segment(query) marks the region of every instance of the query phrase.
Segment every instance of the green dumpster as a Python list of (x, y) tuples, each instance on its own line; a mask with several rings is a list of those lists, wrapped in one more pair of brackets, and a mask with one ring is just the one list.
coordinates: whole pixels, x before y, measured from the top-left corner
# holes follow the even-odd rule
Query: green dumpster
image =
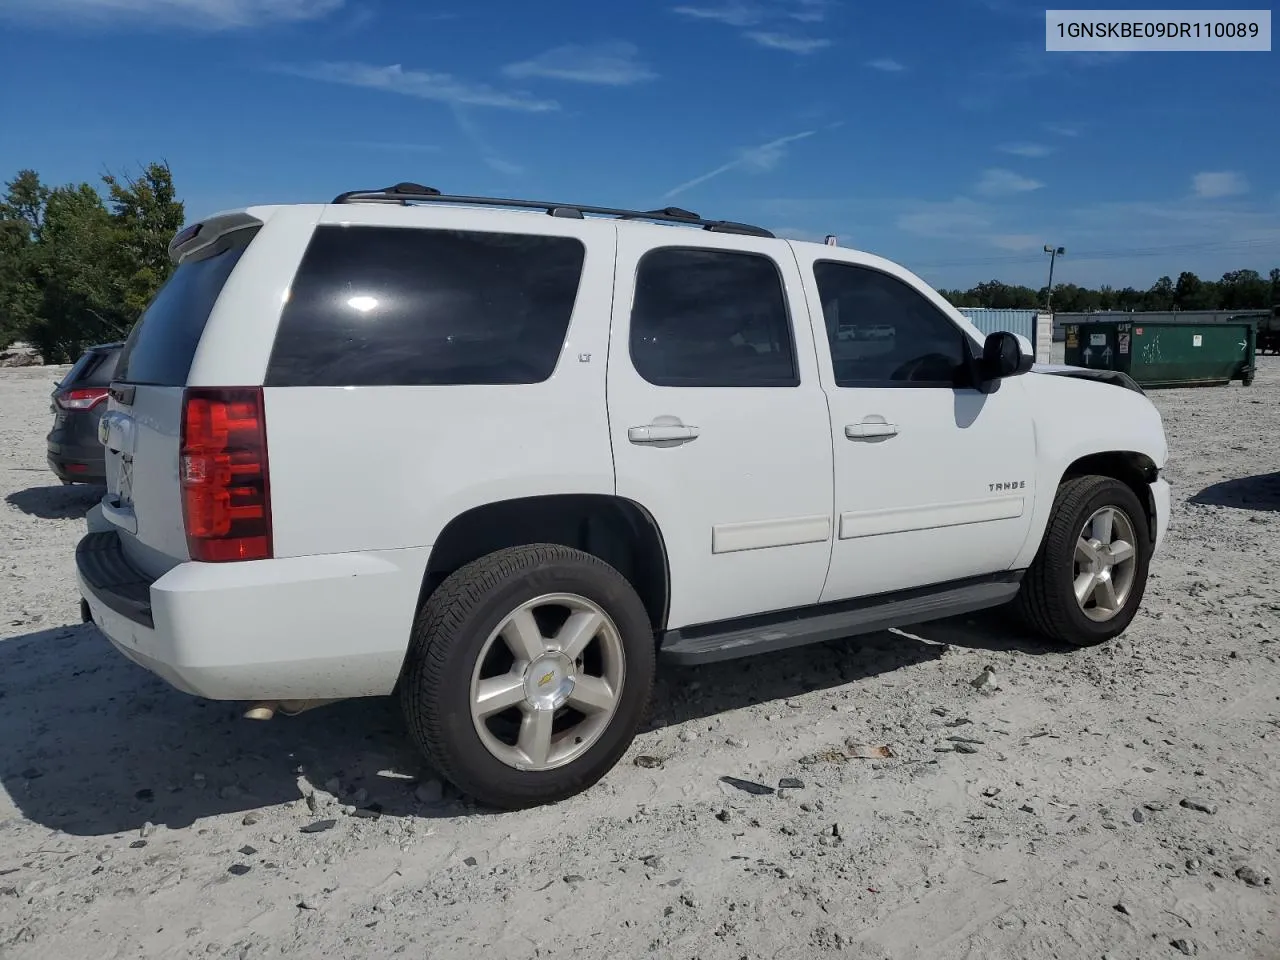
[(1125, 372), (1143, 387), (1222, 385), (1238, 379), (1246, 386), (1252, 383), (1255, 371), (1256, 327), (1252, 321), (1200, 324), (1172, 322), (1112, 321), (1090, 321), (1065, 326), (1065, 363), (1069, 365)]

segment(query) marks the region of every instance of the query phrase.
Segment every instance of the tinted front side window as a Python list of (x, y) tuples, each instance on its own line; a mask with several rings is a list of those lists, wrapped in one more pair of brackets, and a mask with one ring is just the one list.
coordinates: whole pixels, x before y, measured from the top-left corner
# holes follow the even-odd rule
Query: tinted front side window
[(794, 386), (798, 384), (790, 322), (780, 274), (772, 259), (756, 254), (682, 248), (661, 248), (646, 254), (638, 265), (630, 332), (630, 352), (636, 371), (654, 385), (705, 387)]
[(185, 386), (195, 353), (210, 315), (226, 281), (259, 228), (255, 227), (230, 233), (196, 259), (189, 259), (180, 264), (158, 293), (131, 331), (117, 363), (116, 378), (130, 383), (169, 386)]
[(266, 379), (267, 386), (526, 384), (545, 381), (555, 369), (573, 309), (585, 256), (581, 241), (564, 237), (400, 228), (322, 226), (317, 229), (300, 266), (281, 319)]
[(837, 386), (889, 385), (954, 386), (961, 382), (967, 359), (963, 331), (917, 291), (897, 278), (870, 268), (843, 263), (821, 262), (814, 264)]

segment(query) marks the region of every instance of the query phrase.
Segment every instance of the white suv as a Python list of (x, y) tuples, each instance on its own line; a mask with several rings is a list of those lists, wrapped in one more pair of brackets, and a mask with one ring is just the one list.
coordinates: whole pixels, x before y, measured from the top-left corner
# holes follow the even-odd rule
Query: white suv
[[(642, 720), (659, 658), (690, 665), (791, 647), (1015, 602), (1036, 629), (1067, 644), (1096, 644), (1120, 634), (1134, 617), (1170, 515), (1160, 415), (1130, 379), (1070, 368), (1034, 368), (1026, 340), (1001, 332), (985, 338), (928, 285), (898, 265), (856, 250), (779, 239), (754, 226), (701, 219), (681, 209), (644, 212), (464, 197), (407, 184), (341, 196), (330, 204), (254, 207), (213, 217), (180, 233), (169, 247), (178, 269), (129, 335), (102, 422), (109, 490), (76, 553), (84, 611), (124, 654), (186, 692), (214, 699), (259, 701), (263, 714), (331, 699), (399, 693), (414, 737), (439, 771), (481, 802), (508, 808), (555, 801), (587, 788), (618, 762)], [(839, 337), (849, 323), (890, 332), (871, 340)]]

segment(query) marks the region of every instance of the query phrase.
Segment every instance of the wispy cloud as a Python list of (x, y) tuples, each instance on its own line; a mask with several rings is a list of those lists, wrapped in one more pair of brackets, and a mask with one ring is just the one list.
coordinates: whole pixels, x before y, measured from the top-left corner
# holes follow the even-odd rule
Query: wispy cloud
[(905, 71), (906, 67), (897, 60), (890, 58), (879, 58), (867, 62), (865, 66), (879, 71), (892, 73)]
[(678, 6), (673, 8), (673, 12), (690, 18), (712, 21), (739, 28), (753, 26), (765, 20), (765, 9), (757, 4), (730, 2), (719, 6)]
[(801, 55), (808, 55), (831, 45), (829, 38), (797, 36), (789, 28), (799, 23), (812, 25), (824, 22), (837, 0), (729, 0), (719, 4), (685, 5), (673, 7), (673, 12), (690, 19), (713, 22), (744, 31), (743, 36), (761, 46)]
[(1224, 171), (1220, 172), (1198, 172), (1193, 178), (1193, 192), (1198, 198), (1209, 199), (1241, 195), (1248, 192), (1249, 184), (1243, 175), (1237, 172)]
[(1082, 131), (1079, 125), (1071, 123), (1053, 122), (1043, 124), (1045, 130), (1055, 135), (1063, 137), (1072, 138), (1080, 136)]
[(1049, 155), (1054, 152), (1052, 147), (1038, 143), (1026, 142), (1001, 144), (998, 149), (1002, 152), (1026, 158), (1041, 158)]
[(1071, 210), (1072, 232), (1099, 249), (1148, 248), (1154, 249), (1180, 244), (1199, 247), (1232, 244), (1269, 244), (1269, 250), (1280, 250), (1280, 201), (1255, 203), (1239, 200), (1221, 204), (1193, 204), (1177, 198), (1160, 202), (1101, 202)]
[(909, 204), (909, 209), (897, 217), (896, 226), (901, 231), (921, 237), (949, 240), (966, 238), (970, 240), (989, 231), (993, 224), (993, 214), (987, 206), (967, 198), (959, 197), (949, 201), (919, 201)]
[(5, 0), (0, 5), (0, 16), (59, 25), (70, 23), (102, 25), (165, 25), (212, 30), (220, 30), (252, 27), (271, 23), (305, 21), (325, 17), (343, 6), (345, 0)]
[(769, 142), (740, 150), (736, 158), (714, 169), (672, 188), (664, 195), (664, 199), (668, 199), (733, 170), (744, 169), (759, 172), (771, 171), (785, 158), (789, 145), (812, 136), (819, 131), (813, 129), (778, 138)]
[(1034, 234), (992, 234), (987, 237), (987, 241), (992, 245), (998, 248), (1015, 252), (1023, 252), (1041, 249), (1043, 245), (1043, 239)]
[(513, 79), (542, 78), (597, 85), (624, 86), (654, 79), (658, 76), (651, 68), (637, 59), (638, 49), (634, 44), (623, 42), (608, 42), (591, 45), (568, 44), (554, 48), (528, 60), (510, 64), (502, 72)]
[(502, 157), (492, 146), (472, 116), (469, 108), (459, 103), (451, 103), (450, 108), (460, 131), (488, 167), (496, 172), (509, 176), (522, 175), (525, 171), (523, 167)]
[(985, 170), (982, 178), (975, 188), (977, 192), (989, 196), (999, 196), (1023, 193), (1040, 189), (1044, 184), (1038, 181), (1005, 169), (994, 168)]
[[(896, 217), (895, 226), (902, 232), (918, 238), (943, 242), (947, 248), (963, 252), (958, 259), (983, 260), (1002, 260), (1014, 254), (1028, 254), (1040, 250), (1044, 243), (1042, 235), (1028, 231), (1024, 211), (1019, 207), (959, 196), (945, 201), (910, 200), (902, 205), (906, 208)], [(1004, 253), (983, 252), (983, 248)]]
[(448, 74), (419, 70), (407, 70), (398, 64), (382, 66), (356, 62), (321, 62), (310, 64), (288, 64), (277, 67), (278, 71), (307, 79), (378, 90), (426, 100), (458, 105), (477, 106), (531, 112), (557, 111), (560, 105), (554, 100), (539, 99), (521, 92), (498, 90), (486, 84), (468, 82)]
[(494, 156), (486, 156), (484, 159), (485, 164), (497, 172), (509, 176), (517, 176), (521, 175), (525, 172), (525, 168), (513, 162)]
[(796, 0), (794, 7), (788, 13), (789, 18), (799, 22), (812, 23), (821, 22), (825, 20), (830, 9), (835, 5), (833, 0)]
[[(1034, 82), (1067, 86), (1079, 83), (1082, 73), (1112, 64), (1123, 58), (1112, 56), (1094, 56), (1086, 54), (1046, 52), (1042, 44), (1026, 41), (1013, 43), (987, 57), (978, 59), (972, 73), (956, 75), (957, 98), (966, 110), (988, 110), (1009, 98), (1011, 92)], [(1043, 6), (1038, 15), (1043, 18)]]
[(761, 46), (800, 55), (808, 55), (831, 45), (831, 41), (824, 38), (813, 38), (796, 36), (784, 33), (761, 31), (750, 31), (745, 34), (746, 37)]
[[(1209, 202), (1189, 202), (1187, 194), (1157, 201), (1091, 201), (1056, 211), (1030, 208), (1021, 197), (978, 199), (963, 196), (941, 201), (898, 200), (890, 221), (905, 235), (926, 242), (915, 248), (930, 251), (913, 264), (936, 284), (970, 286), (975, 281), (996, 276), (1005, 282), (1043, 284), (1044, 255), (1041, 247), (1048, 242), (1062, 242), (1068, 249), (1067, 276), (1074, 283), (1148, 286), (1160, 273), (1175, 276), (1182, 270), (1192, 270), (1202, 276), (1217, 276), (1226, 270), (1252, 267), (1265, 274), (1280, 253), (1280, 197), (1228, 196)], [(802, 208), (779, 221), (819, 226), (834, 208), (825, 200), (813, 211)], [(874, 222), (876, 211), (867, 211), (866, 222)]]

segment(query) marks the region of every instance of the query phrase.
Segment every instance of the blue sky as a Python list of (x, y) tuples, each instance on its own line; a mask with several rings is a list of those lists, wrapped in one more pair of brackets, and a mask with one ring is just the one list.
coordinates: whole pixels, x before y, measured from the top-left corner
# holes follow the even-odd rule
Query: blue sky
[(1147, 286), (1161, 274), (1190, 269), (1212, 278), (1229, 269), (1280, 267), (1280, 53), (1065, 54), (1044, 52), (1044, 6), (1013, 0), (872, 3), (849, 0), (542, 0), (447, 0), (3, 0), (0, 17), (0, 176), (33, 166), (50, 182), (78, 181), (161, 157), (171, 163), (190, 219), (246, 203), (326, 200), (344, 190), (414, 179), (449, 191), (647, 208), (673, 204), (811, 239), (835, 232), (843, 242), (899, 260), (939, 286), (968, 285), (987, 278), (1042, 285), (1046, 242), (1067, 246), (1055, 280)]

